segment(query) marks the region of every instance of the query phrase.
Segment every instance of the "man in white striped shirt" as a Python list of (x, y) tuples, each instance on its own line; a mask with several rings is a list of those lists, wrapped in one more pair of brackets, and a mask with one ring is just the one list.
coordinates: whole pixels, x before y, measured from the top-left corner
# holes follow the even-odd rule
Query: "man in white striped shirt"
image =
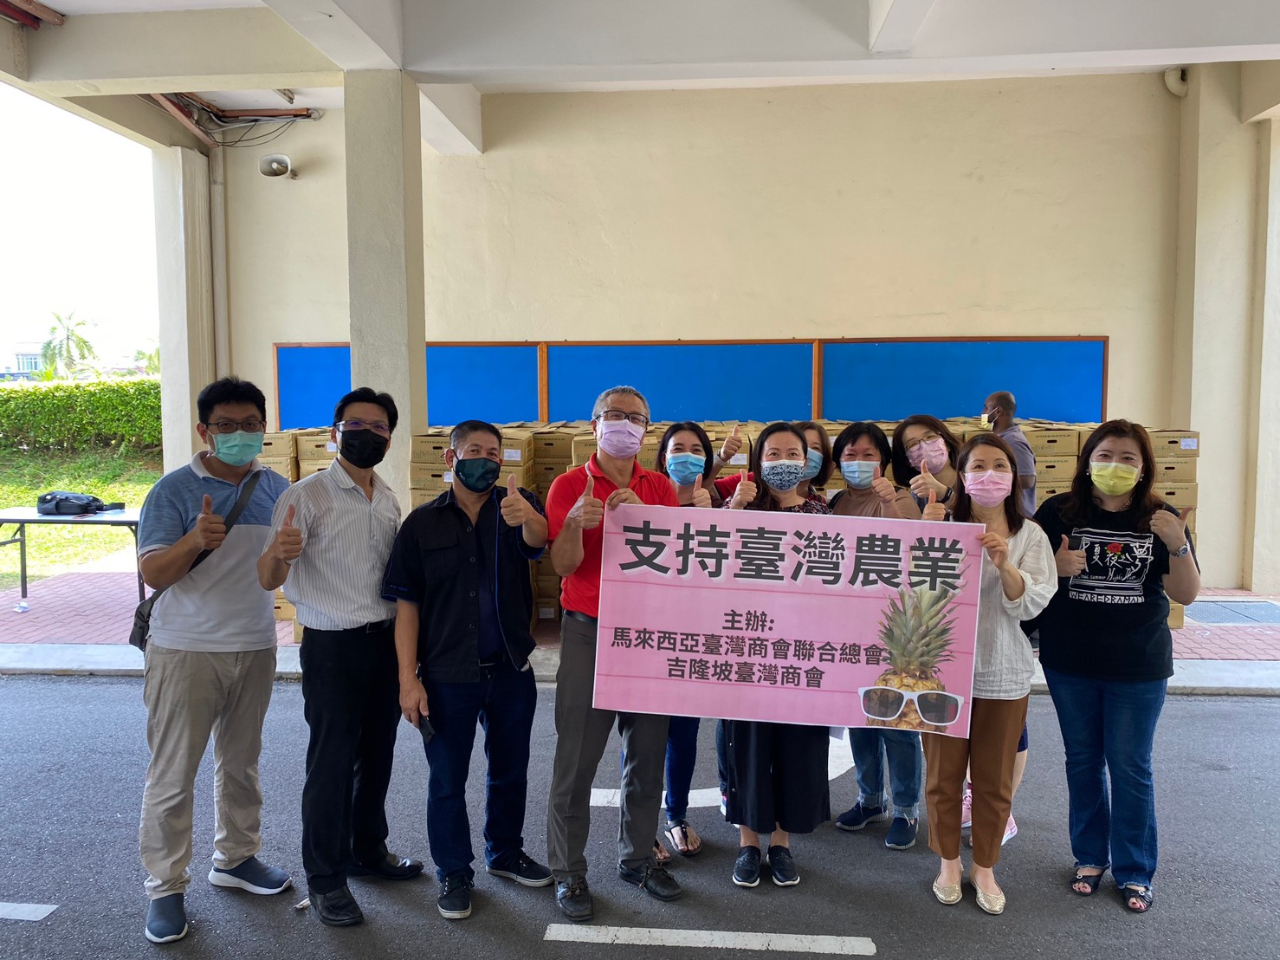
[(410, 879), (422, 873), (423, 863), (388, 853), (385, 807), (399, 717), (397, 660), (394, 643), (394, 604), (381, 599), (381, 580), (400, 522), (400, 507), (390, 488), (373, 470), (384, 457), (399, 416), (392, 397), (363, 386), (347, 394), (337, 404), (331, 437), (340, 454), (328, 468), (291, 486), (276, 502), (268, 544), (257, 564), (260, 584), (269, 591), (282, 586), (304, 629), (300, 654), (305, 715), (310, 731), (302, 805), (303, 856), (311, 902), (322, 922), (338, 927), (360, 923), (364, 918), (347, 885), (348, 876), (374, 876), (393, 880)]

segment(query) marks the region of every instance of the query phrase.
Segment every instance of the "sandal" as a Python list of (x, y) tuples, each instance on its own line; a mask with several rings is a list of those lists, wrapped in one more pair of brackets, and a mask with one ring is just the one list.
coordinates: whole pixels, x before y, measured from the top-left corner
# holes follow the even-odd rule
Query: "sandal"
[(671, 846), (682, 856), (687, 858), (695, 856), (701, 852), (702, 848), (701, 840), (686, 820), (668, 821), (664, 834)]
[[(1105, 868), (1101, 872), (1095, 875), (1086, 875), (1082, 874), (1077, 871), (1071, 882), (1071, 888), (1072, 892), (1079, 896), (1091, 896), (1096, 892), (1106, 872)], [(1075, 888), (1080, 884), (1086, 885), (1088, 889), (1087, 893)]]
[[(1150, 910), (1153, 904), (1153, 896), (1151, 888), (1137, 885), (1127, 885), (1119, 889), (1124, 906), (1130, 911), (1136, 913), (1145, 913)], [(1135, 901), (1139, 902), (1137, 906), (1133, 905)]]
[(669, 862), (672, 858), (671, 853), (665, 848), (661, 842), (655, 838), (653, 852), (655, 860), (659, 867)]

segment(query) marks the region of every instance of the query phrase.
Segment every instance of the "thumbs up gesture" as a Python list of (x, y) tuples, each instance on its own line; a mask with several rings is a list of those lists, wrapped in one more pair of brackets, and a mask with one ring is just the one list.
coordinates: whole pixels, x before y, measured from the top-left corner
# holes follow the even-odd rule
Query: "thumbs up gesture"
[(503, 519), (508, 526), (515, 527), (522, 526), (534, 511), (531, 505), (519, 491), (515, 476), (513, 475), (508, 477), (507, 492), (501, 502), (500, 511)]
[(879, 464), (874, 467), (871, 488), (873, 492), (884, 504), (891, 504), (895, 501), (897, 493), (892, 482), (883, 476)]
[(928, 521), (942, 521), (946, 519), (946, 511), (944, 507), (937, 502), (937, 496), (936, 491), (929, 489), (927, 503), (922, 512), (922, 519)]
[(691, 502), (694, 507), (709, 508), (712, 506), (712, 499), (709, 491), (703, 488), (703, 480), (702, 476), (698, 476), (695, 481)]
[(1062, 535), (1060, 545), (1055, 554), (1057, 573), (1058, 577), (1072, 577), (1084, 572), (1087, 566), (1086, 554), (1084, 550), (1071, 550), (1068, 535)]
[(758, 491), (757, 484), (748, 479), (748, 473), (745, 469), (740, 472), (739, 482), (734, 492), (730, 505), (731, 509), (743, 509), (756, 498)]
[(723, 442), (719, 453), (720, 459), (723, 463), (729, 463), (735, 455), (739, 453), (742, 447), (743, 443), (740, 432), (740, 426), (736, 423), (731, 433)]
[(930, 491), (934, 492), (940, 497), (944, 495), (947, 488), (931, 474), (927, 461), (922, 461), (920, 465), (920, 472), (910, 482), (910, 487), (913, 494), (920, 498), (925, 498)]
[(277, 531), (273, 546), (274, 552), (277, 558), (285, 562), (292, 562), (300, 556), (303, 546), (303, 538), (302, 531), (294, 525), (297, 507), (291, 503), (287, 508), (283, 522)]
[(212, 497), (206, 494), (203, 498), (201, 511), (192, 534), (195, 543), (202, 550), (214, 550), (221, 546), (226, 536), (226, 528), (222, 516), (213, 513), (213, 506)]
[(1151, 518), (1150, 525), (1152, 533), (1161, 538), (1170, 551), (1175, 551), (1181, 548), (1187, 541), (1186, 526), (1194, 507), (1188, 507), (1175, 514), (1169, 510), (1163, 509), (1157, 510)]
[(594, 497), (594, 476), (588, 475), (586, 486), (583, 493), (578, 499), (567, 515), (568, 520), (578, 525), (581, 529), (586, 530), (594, 529), (602, 524), (604, 512), (604, 502)]

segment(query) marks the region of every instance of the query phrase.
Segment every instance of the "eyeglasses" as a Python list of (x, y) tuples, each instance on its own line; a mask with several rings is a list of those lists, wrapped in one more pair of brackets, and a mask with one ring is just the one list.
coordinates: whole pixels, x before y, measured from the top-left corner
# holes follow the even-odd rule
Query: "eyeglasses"
[(881, 720), (892, 720), (900, 716), (908, 702), (914, 703), (922, 720), (933, 725), (947, 726), (957, 721), (963, 701), (962, 697), (943, 691), (927, 691), (905, 692), (896, 688), (876, 686), (859, 689), (862, 709), (867, 718)]
[(647, 426), (650, 422), (648, 417), (642, 414), (635, 413), (629, 414), (624, 411), (615, 409), (609, 409), (604, 411), (600, 414), (598, 419), (610, 422), (618, 422), (625, 419), (635, 425), (643, 427)]
[(260, 433), (265, 432), (266, 425), (265, 421), (258, 419), (249, 419), (251, 420), (239, 421), (223, 420), (206, 424), (207, 428), (213, 433), (226, 435), (241, 431), (248, 433)]
[(349, 431), (370, 430), (383, 436), (391, 436), (391, 426), (385, 421), (366, 421), (355, 419), (341, 420), (334, 425), (340, 430)]

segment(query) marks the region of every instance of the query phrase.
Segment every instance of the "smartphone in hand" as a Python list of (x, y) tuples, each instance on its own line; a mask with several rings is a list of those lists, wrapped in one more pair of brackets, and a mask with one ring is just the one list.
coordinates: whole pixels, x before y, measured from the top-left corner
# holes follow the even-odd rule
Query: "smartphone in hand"
[(418, 728), (425, 745), (429, 744), (435, 736), (435, 731), (428, 717), (426, 716), (419, 716)]

